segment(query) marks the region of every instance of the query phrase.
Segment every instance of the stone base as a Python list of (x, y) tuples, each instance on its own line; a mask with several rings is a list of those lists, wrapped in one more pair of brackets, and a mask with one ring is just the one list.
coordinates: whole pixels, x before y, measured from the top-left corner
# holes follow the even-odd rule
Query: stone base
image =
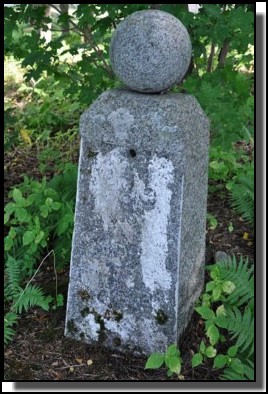
[(204, 274), (208, 149), (209, 143), (208, 122), (195, 98), (185, 94), (148, 95), (119, 89), (106, 92), (82, 115), (80, 130), (82, 136), (79, 169), (78, 186), (66, 323), (66, 335), (89, 343), (97, 341), (112, 347), (126, 348), (147, 354), (157, 351), (164, 351), (169, 344), (175, 343), (189, 321), (194, 303), (202, 290)]

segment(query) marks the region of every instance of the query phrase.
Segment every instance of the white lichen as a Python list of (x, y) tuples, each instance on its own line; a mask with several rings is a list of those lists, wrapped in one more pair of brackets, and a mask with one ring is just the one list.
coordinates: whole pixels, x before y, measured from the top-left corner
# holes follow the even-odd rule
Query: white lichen
[(153, 209), (145, 211), (142, 232), (141, 246), (142, 252), (140, 260), (141, 261), (143, 281), (146, 287), (153, 293), (161, 289), (165, 291), (169, 289), (171, 284), (171, 274), (166, 267), (166, 260), (168, 252), (168, 245), (167, 232), (168, 220), (170, 212), (170, 204), (172, 193), (169, 187), (174, 182), (173, 166), (172, 162), (163, 157), (159, 159), (155, 154), (149, 165), (149, 188), (155, 192), (156, 200)]

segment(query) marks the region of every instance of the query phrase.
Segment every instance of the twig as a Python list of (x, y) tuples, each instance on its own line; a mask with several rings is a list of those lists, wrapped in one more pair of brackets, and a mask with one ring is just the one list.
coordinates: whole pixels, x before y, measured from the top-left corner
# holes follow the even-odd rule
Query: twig
[(55, 371), (60, 370), (61, 370), (73, 367), (77, 367), (86, 366), (86, 364), (79, 364), (75, 365), (68, 365), (63, 367), (57, 368), (55, 368)]

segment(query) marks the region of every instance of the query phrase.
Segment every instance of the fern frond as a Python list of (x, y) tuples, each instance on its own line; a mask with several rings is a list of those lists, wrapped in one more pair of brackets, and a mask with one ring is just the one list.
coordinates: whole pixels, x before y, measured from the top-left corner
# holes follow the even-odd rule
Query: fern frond
[(6, 314), (4, 318), (4, 343), (6, 344), (11, 341), (12, 337), (14, 336), (15, 332), (11, 327), (15, 324), (16, 324), (18, 319), (18, 315), (16, 313), (10, 312)]
[(220, 377), (221, 380), (254, 380), (255, 374), (254, 368), (254, 364), (251, 360), (247, 359), (243, 360), (240, 360), (243, 371), (243, 374), (238, 373), (240, 372), (235, 371), (229, 366), (224, 368), (223, 373)]
[(247, 359), (246, 360), (247, 364), (244, 364), (244, 372), (246, 377), (250, 380), (254, 380), (255, 378), (255, 371), (254, 364), (251, 360)]
[(250, 308), (246, 307), (243, 314), (242, 314), (238, 308), (234, 307), (227, 311), (227, 329), (233, 334), (230, 339), (236, 339), (236, 344), (240, 349), (241, 353), (248, 351), (248, 357), (252, 354), (254, 350), (254, 316), (252, 313)]
[(254, 296), (254, 278), (253, 274), (254, 270), (254, 266), (249, 264), (248, 258), (244, 259), (241, 257), (238, 263), (234, 255), (233, 258), (229, 257), (228, 259), (220, 261), (216, 264), (219, 270), (219, 276), (221, 280), (234, 282), (235, 286), (235, 290), (231, 294), (226, 297), (226, 305), (235, 305), (238, 307), (248, 303)]
[(7, 300), (11, 300), (15, 295), (18, 291), (19, 285), (21, 281), (22, 276), (21, 275), (21, 261), (15, 259), (9, 255), (6, 261), (5, 274), (4, 295), (5, 299)]
[(231, 190), (231, 201), (234, 208), (238, 213), (242, 215), (243, 218), (251, 224), (255, 223), (254, 222), (254, 169), (252, 164), (246, 172), (246, 173), (237, 178), (237, 182), (233, 186)]
[(51, 301), (52, 297), (48, 296), (48, 297), (45, 296), (42, 290), (42, 289), (35, 285), (29, 285), (24, 291), (21, 287), (19, 293), (17, 293), (17, 295), (14, 306), (12, 307), (14, 308), (16, 312), (20, 313), (24, 310), (26, 311), (30, 308), (28, 307), (36, 306), (40, 306), (42, 309), (47, 310), (49, 309), (49, 304)]
[(231, 380), (229, 381), (236, 380), (245, 380), (245, 377), (237, 372), (236, 372), (229, 367), (226, 367), (224, 370), (223, 374), (220, 377), (221, 380)]

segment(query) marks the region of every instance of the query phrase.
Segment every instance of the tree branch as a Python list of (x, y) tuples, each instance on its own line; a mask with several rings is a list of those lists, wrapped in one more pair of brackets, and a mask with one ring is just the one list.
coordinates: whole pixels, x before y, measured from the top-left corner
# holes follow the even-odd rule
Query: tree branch
[(208, 60), (207, 67), (207, 72), (211, 72), (212, 70), (212, 65), (213, 59), (215, 52), (215, 45), (213, 42), (211, 45), (211, 48)]
[[(97, 44), (96, 44), (92, 35), (89, 31), (84, 32), (71, 18), (69, 21), (79, 32), (81, 32), (84, 36), (84, 33), (86, 37), (89, 41), (92, 47), (99, 57), (101, 61), (102, 61), (104, 66), (102, 67), (108, 74), (112, 79), (113, 76), (113, 72), (111, 68), (106, 61), (106, 60), (103, 55), (103, 53), (99, 48)], [(61, 14), (61, 10), (56, 6), (54, 4), (50, 4), (51, 7), (54, 8), (57, 12)], [(94, 61), (93, 63), (97, 66), (97, 65)]]

